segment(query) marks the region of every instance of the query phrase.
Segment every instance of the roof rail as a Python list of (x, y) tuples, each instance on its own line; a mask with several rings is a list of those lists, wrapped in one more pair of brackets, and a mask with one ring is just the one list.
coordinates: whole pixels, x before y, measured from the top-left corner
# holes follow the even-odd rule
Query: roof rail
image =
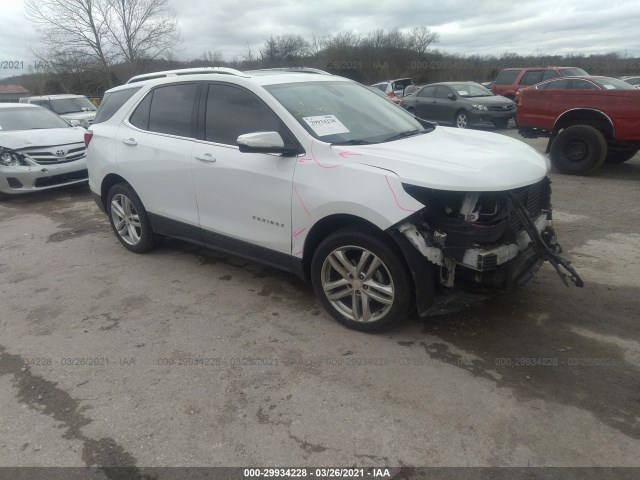
[(200, 67), (198, 68), (192, 68), (180, 69), (156, 72), (138, 75), (131, 78), (126, 82), (128, 84), (148, 80), (162, 78), (185, 75), (200, 74), (225, 74), (248, 77), (244, 72), (235, 69), (222, 67)]
[(307, 67), (280, 67), (278, 68), (258, 69), (247, 72), (247, 73), (252, 72), (281, 72), (302, 73), (306, 73), (328, 75), (333, 75), (330, 73), (319, 69)]

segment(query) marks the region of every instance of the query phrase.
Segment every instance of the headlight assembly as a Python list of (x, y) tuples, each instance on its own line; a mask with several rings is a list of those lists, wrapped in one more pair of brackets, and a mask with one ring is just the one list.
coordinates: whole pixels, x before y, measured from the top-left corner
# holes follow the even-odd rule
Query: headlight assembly
[(477, 104), (473, 104), (475, 105), (472, 105), (473, 109), (479, 110), (482, 111), (488, 111), (488, 107), (484, 105)]
[(23, 156), (11, 150), (0, 150), (0, 166), (28, 166), (30, 165)]

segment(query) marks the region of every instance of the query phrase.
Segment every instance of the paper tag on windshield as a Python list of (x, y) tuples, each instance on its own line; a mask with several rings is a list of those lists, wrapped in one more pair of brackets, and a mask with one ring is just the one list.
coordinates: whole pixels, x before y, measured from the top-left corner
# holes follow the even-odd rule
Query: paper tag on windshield
[(458, 90), (458, 94), (462, 96), (467, 96), (468, 94), (468, 92), (466, 91), (462, 91)]
[(324, 115), (320, 116), (303, 117), (303, 119), (314, 131), (319, 136), (324, 136), (345, 133), (349, 133), (349, 130), (333, 115)]
[(610, 85), (604, 84), (605, 89), (615, 89), (616, 87), (612, 85)]

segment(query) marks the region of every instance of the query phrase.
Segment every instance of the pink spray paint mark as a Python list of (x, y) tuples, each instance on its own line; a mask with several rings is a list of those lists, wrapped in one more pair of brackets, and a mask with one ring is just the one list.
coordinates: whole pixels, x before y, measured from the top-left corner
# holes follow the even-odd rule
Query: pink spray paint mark
[(414, 213), (417, 211), (405, 208), (401, 206), (393, 189), (387, 176), (385, 174), (385, 178), (388, 186), (394, 198), (396, 204), (401, 210), (409, 212)]
[(361, 156), (361, 154), (359, 153), (348, 151), (343, 151), (345, 152), (340, 152), (339, 155), (344, 158), (348, 156)]
[(294, 191), (300, 203), (307, 214), (307, 215), (311, 215), (310, 214), (301, 197), (299, 193), (295, 187), (294, 186)]
[(330, 169), (342, 166), (343, 165), (324, 165), (322, 164), (317, 160), (313, 151), (314, 140), (312, 140), (311, 143), (310, 148), (311, 158), (316, 164), (322, 168)]
[(294, 252), (294, 256), (301, 256), (303, 252), (301, 251), (299, 251), (295, 253)]
[(305, 231), (306, 231), (306, 227), (305, 227), (301, 229), (293, 232), (292, 235), (295, 239), (296, 238), (300, 235)]

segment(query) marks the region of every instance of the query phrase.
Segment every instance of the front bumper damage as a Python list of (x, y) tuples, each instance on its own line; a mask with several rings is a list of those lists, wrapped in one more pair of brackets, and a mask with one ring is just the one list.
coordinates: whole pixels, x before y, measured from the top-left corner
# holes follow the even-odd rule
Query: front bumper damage
[[(547, 260), (553, 266), (565, 285), (584, 286), (583, 281), (567, 260), (561, 257), (561, 248), (557, 241), (552, 221), (552, 210), (550, 202), (550, 181), (546, 179), (536, 185), (511, 191), (480, 194), (461, 194), (459, 203), (454, 209), (449, 206), (456, 203), (452, 200), (428, 202), (424, 197), (420, 200), (427, 206), (391, 229), (390, 233), (403, 252), (414, 278), (417, 308), (419, 316), (428, 316), (433, 309), (435, 297), (433, 293), (439, 286), (441, 291), (454, 291), (453, 287), (463, 286), (467, 290), (489, 289), (508, 290), (526, 284)], [(489, 206), (496, 209), (490, 214), (481, 212)], [(438, 213), (439, 208), (447, 213)]]

